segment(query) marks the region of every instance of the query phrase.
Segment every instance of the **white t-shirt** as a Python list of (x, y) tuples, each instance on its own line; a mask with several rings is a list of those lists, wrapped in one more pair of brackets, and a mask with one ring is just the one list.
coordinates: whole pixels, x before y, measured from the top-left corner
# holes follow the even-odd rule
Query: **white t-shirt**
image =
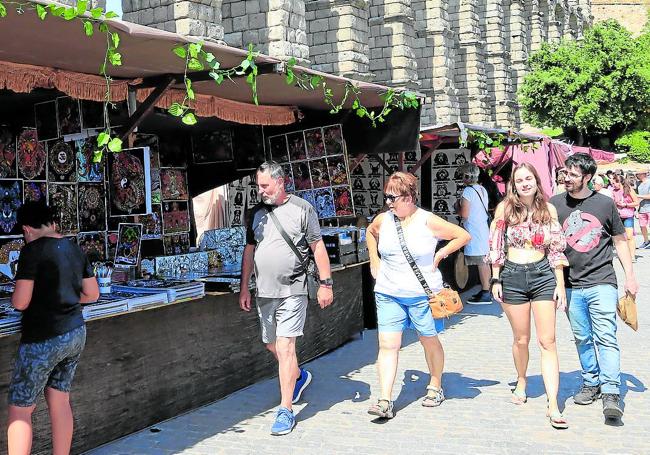
[(464, 254), (467, 256), (485, 256), (489, 251), (489, 227), (487, 223), (488, 216), (486, 210), (488, 203), (488, 195), (486, 190), (480, 185), (477, 184), (465, 187), (461, 197), (469, 202), (469, 214), (468, 218), (463, 220), (463, 227), (468, 231), (472, 238), (470, 242), (464, 247)]

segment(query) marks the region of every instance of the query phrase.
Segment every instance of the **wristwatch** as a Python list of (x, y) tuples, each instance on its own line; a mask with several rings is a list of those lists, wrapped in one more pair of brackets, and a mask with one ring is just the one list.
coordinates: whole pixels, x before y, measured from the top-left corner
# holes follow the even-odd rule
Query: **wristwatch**
[(327, 279), (322, 279), (319, 281), (321, 286), (326, 286), (330, 287), (333, 286), (333, 279), (331, 278), (325, 278)]
[(491, 278), (490, 281), (490, 286), (493, 286), (495, 284), (501, 284), (502, 282), (503, 281), (499, 278)]

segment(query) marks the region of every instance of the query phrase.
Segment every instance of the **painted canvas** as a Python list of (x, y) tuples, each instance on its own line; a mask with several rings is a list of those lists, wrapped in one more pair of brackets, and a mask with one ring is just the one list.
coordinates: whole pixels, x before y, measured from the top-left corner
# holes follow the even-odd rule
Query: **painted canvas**
[(312, 158), (319, 158), (325, 156), (325, 145), (323, 139), (322, 128), (315, 128), (304, 131), (307, 149), (307, 157), (311, 159)]
[(114, 263), (117, 265), (132, 266), (137, 266), (139, 261), (142, 232), (142, 224), (120, 224), (118, 231), (118, 238)]
[(97, 163), (93, 162), (93, 158), (94, 152), (97, 148), (96, 138), (94, 137), (87, 138), (75, 141), (75, 146), (77, 166), (77, 181), (82, 182), (103, 182), (103, 175), (104, 157), (102, 161)]
[(79, 183), (78, 188), (79, 229), (82, 231), (101, 231), (106, 230), (106, 218), (105, 195), (104, 185), (101, 183)]
[(23, 194), (24, 202), (27, 202), (31, 201), (35, 202), (42, 201), (47, 201), (47, 183), (43, 181), (39, 182), (35, 181), (23, 181)]
[(55, 139), (59, 137), (57, 122), (57, 118), (56, 101), (53, 100), (41, 103), (35, 103), (34, 108), (35, 124), (39, 140), (44, 141)]
[(107, 216), (107, 231), (117, 231), (119, 227), (119, 224), (124, 223), (129, 224), (133, 223), (137, 223), (136, 216)]
[(0, 178), (13, 178), (17, 177), (16, 148), (16, 138), (12, 131), (7, 126), (0, 126)]
[(106, 260), (106, 232), (85, 232), (77, 235), (77, 243), (81, 249), (86, 255), (91, 263)]
[(190, 230), (190, 224), (188, 208), (188, 203), (184, 201), (164, 201), (162, 204), (163, 234), (169, 234), (181, 232), (186, 232)]
[(2, 239), (0, 242), (0, 282), (6, 282), (14, 280), (16, 272), (21, 249), (25, 244), (24, 240), (20, 239)]
[(198, 133), (192, 135), (192, 150), (193, 162), (196, 164), (206, 164), (233, 161), (233, 151), (232, 132), (227, 129)]
[(315, 208), (316, 208), (316, 202), (314, 198), (314, 195), (312, 190), (309, 190), (305, 191), (301, 191), (294, 193), (299, 197), (300, 197), (308, 202)]
[(135, 222), (143, 224), (143, 233), (142, 240), (159, 239), (162, 237), (162, 211), (161, 204), (152, 204), (152, 213), (145, 215), (139, 215), (135, 217)]
[(320, 159), (310, 160), (309, 163), (310, 170), (312, 183), (314, 188), (320, 188), (330, 186), (330, 178), (327, 163), (325, 157)]
[(77, 177), (76, 172), (76, 151), (73, 142), (57, 141), (48, 145), (48, 180), (51, 182), (75, 182)]
[(106, 235), (106, 239), (107, 259), (110, 260), (114, 260), (117, 246), (118, 238), (118, 231), (108, 231)]
[(60, 97), (56, 99), (57, 109), (57, 114), (59, 129), (59, 136), (72, 135), (81, 133), (81, 112), (79, 100), (67, 96), (65, 97)]
[(350, 190), (348, 186), (344, 186), (342, 187), (333, 187), (334, 204), (336, 212), (336, 216), (354, 216), (353, 202)]
[(336, 216), (336, 212), (334, 204), (333, 196), (331, 188), (323, 188), (321, 189), (313, 190), (313, 195), (316, 209), (319, 219), (327, 218), (331, 218)]
[(44, 143), (39, 142), (36, 130), (31, 128), (25, 128), (21, 133), (18, 139), (17, 146), (17, 160), (19, 176), (27, 180), (46, 180), (46, 169), (47, 155)]
[(151, 192), (149, 176), (149, 160), (148, 149), (142, 148), (125, 149), (119, 153), (108, 153), (108, 178), (110, 207), (110, 216), (131, 215), (143, 215), (151, 211)]
[(203, 250), (215, 250), (219, 252), (224, 265), (229, 265), (241, 263), (243, 252), (246, 242), (245, 235), (246, 237), (245, 229), (242, 225), (238, 227), (214, 229), (206, 231), (202, 234), (199, 243), (199, 247)]
[(58, 222), (60, 230), (62, 234), (75, 234), (79, 231), (78, 226), (77, 193), (75, 184), (66, 184), (48, 183), (48, 192), (49, 204), (57, 210), (58, 214)]
[(179, 233), (181, 234), (163, 235), (164, 249), (165, 255), (188, 254), (190, 247), (190, 241), (188, 233)]
[(151, 186), (151, 199), (152, 203), (159, 203), (162, 201), (160, 172), (160, 162), (159, 141), (158, 136), (151, 134), (144, 134), (140, 133), (135, 136), (134, 147), (149, 147)]
[(288, 161), (288, 150), (286, 136), (284, 135), (277, 136), (269, 137), (269, 147), (272, 160), (280, 163)]
[(302, 190), (311, 189), (312, 187), (308, 163), (306, 162), (300, 162), (298, 163), (292, 163), (292, 171), (296, 190)]
[(17, 224), (17, 210), (23, 205), (23, 193), (22, 182), (17, 179), (2, 179), (0, 182), (0, 235), (18, 235), (22, 234), (22, 229)]
[(86, 100), (81, 100), (81, 117), (82, 129), (102, 129), (105, 127), (105, 123), (103, 107), (103, 103)]
[(323, 134), (325, 145), (327, 155), (336, 155), (344, 153), (344, 145), (342, 133), (341, 125), (331, 125), (333, 126), (323, 127)]
[(176, 168), (164, 168), (160, 170), (160, 176), (162, 192), (162, 200), (188, 200), (189, 196), (188, 192), (187, 177), (187, 173), (184, 169)]
[(291, 161), (303, 160), (307, 158), (306, 151), (306, 146), (305, 139), (303, 131), (287, 134), (287, 138), (289, 151), (289, 157)]
[(342, 155), (327, 157), (327, 159), (329, 172), (330, 176), (331, 184), (336, 185), (349, 184), (348, 174), (344, 156)]
[(296, 191), (295, 190), (295, 186), (291, 165), (289, 164), (283, 164), (282, 167), (285, 175), (284, 180), (285, 191), (290, 192)]

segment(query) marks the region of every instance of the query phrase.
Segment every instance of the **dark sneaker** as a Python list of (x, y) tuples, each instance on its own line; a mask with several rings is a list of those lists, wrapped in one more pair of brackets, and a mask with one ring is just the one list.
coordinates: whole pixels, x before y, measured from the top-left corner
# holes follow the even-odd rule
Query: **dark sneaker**
[(275, 421), (271, 429), (271, 435), (286, 435), (292, 431), (296, 424), (295, 418), (292, 411), (284, 407), (280, 407), (277, 412)]
[(310, 383), (312, 379), (312, 374), (308, 371), (304, 369), (300, 369), (301, 374), (297, 381), (295, 386), (292, 400), (292, 404), (297, 403), (300, 399), (302, 394), (307, 387)]
[(575, 403), (581, 405), (587, 405), (592, 403), (598, 399), (601, 395), (600, 390), (600, 386), (588, 386), (583, 384), (581, 388), (573, 397)]
[(492, 303), (492, 295), (490, 291), (481, 290), (469, 298), (467, 302), (469, 304), (483, 304), (483, 305)]
[(606, 418), (616, 418), (620, 419), (623, 415), (623, 410), (620, 399), (620, 395), (618, 394), (603, 393), (602, 395), (603, 413)]

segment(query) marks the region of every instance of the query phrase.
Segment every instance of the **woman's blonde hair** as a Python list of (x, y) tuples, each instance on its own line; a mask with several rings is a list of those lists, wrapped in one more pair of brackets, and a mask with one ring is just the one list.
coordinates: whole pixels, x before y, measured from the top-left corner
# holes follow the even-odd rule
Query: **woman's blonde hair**
[(384, 187), (384, 194), (392, 194), (402, 196), (411, 196), (413, 203), (416, 203), (419, 194), (417, 177), (412, 174), (404, 172), (394, 172), (388, 179)]

